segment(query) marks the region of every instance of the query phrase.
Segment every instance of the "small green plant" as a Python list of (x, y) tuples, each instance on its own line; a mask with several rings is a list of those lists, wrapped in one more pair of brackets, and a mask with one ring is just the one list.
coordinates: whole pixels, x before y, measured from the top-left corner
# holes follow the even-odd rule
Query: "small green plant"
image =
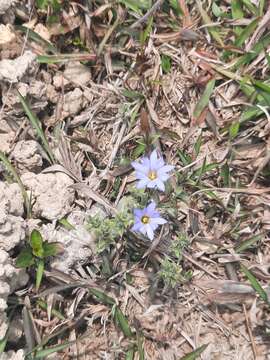
[(127, 211), (123, 211), (116, 215), (115, 217), (103, 219), (100, 215), (95, 215), (89, 219), (87, 229), (90, 231), (94, 231), (97, 241), (97, 245), (98, 243), (97, 250), (99, 254), (106, 249), (109, 245), (113, 244), (124, 235), (124, 232), (132, 225), (133, 221), (133, 216), (131, 212)]
[(161, 268), (159, 272), (159, 276), (164, 282), (165, 286), (171, 288), (175, 288), (179, 284), (187, 282), (191, 278), (192, 274), (190, 271), (184, 272), (180, 264), (183, 256), (183, 252), (184, 248), (188, 245), (188, 238), (183, 234), (178, 234), (178, 236), (172, 243), (170, 248), (170, 252), (172, 256), (172, 258), (168, 256), (163, 259), (161, 263)]
[(58, 243), (55, 242), (49, 243), (43, 240), (42, 236), (38, 230), (32, 230), (30, 237), (29, 242), (26, 246), (21, 252), (18, 256), (16, 260), (16, 266), (19, 268), (27, 268), (33, 266), (36, 268), (36, 289), (38, 290), (40, 286), (43, 275), (45, 263), (46, 258), (57, 255), (58, 253), (62, 252), (62, 250)]

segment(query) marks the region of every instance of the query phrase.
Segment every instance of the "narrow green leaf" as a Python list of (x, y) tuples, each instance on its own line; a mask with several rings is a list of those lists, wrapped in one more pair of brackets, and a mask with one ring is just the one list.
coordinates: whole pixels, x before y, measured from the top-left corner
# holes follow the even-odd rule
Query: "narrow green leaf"
[(16, 267), (21, 268), (25, 268), (30, 266), (34, 264), (34, 258), (32, 253), (32, 249), (30, 247), (26, 247), (21, 251), (16, 260)]
[(240, 253), (248, 249), (253, 248), (256, 243), (262, 238), (261, 234), (259, 234), (251, 237), (245, 240), (235, 247), (235, 251), (236, 253)]
[(238, 59), (233, 67), (235, 69), (239, 69), (240, 66), (248, 64), (253, 60), (265, 49), (267, 49), (267, 48), (270, 43), (270, 36), (268, 33), (267, 35), (260, 39), (260, 41), (255, 44), (252, 48), (251, 51), (245, 54)]
[(0, 338), (0, 355), (5, 351), (6, 343), (7, 345), (8, 335), (8, 329), (5, 335), (1, 340)]
[(140, 42), (142, 46), (146, 43), (147, 39), (148, 39), (152, 29), (153, 21), (153, 16), (151, 16), (148, 21), (146, 28), (140, 33)]
[(220, 174), (223, 180), (224, 185), (225, 187), (229, 187), (230, 185), (230, 169), (227, 163), (225, 163), (221, 168)]
[(58, 254), (63, 252), (64, 250), (62, 244), (58, 242), (54, 242), (48, 243), (46, 240), (43, 244), (43, 252), (44, 250), (43, 257), (45, 257), (54, 256)]
[(45, 152), (47, 152), (50, 162), (53, 163), (55, 162), (54, 156), (51, 150), (48, 142), (41, 127), (40, 122), (34, 113), (33, 113), (24, 97), (22, 96), (18, 90), (17, 90), (20, 100), (24, 110), (30, 121), (33, 128), (36, 130), (37, 134), (41, 140), (44, 148)]
[(180, 360), (194, 360), (198, 358), (203, 351), (207, 348), (208, 344), (207, 344), (200, 346), (200, 347), (188, 354), (181, 358)]
[[(212, 24), (212, 20), (211, 19), (205, 10), (203, 9), (202, 4), (200, 0), (196, 0), (197, 6), (203, 20), (204, 24)], [(223, 41), (220, 36), (219, 31), (218, 33), (218, 28), (214, 26), (210, 26), (208, 29), (208, 31), (213, 38), (220, 44), (218, 45), (224, 46)]]
[(58, 220), (58, 224), (59, 222), (65, 229), (70, 230), (75, 230), (75, 226), (74, 226), (65, 218), (61, 218), (63, 219)]
[(165, 74), (169, 73), (171, 69), (171, 59), (170, 57), (166, 55), (162, 55), (161, 58), (161, 65), (162, 69)]
[(231, 3), (232, 18), (235, 19), (240, 19), (244, 17), (244, 14), (242, 9), (241, 2), (240, 0), (232, 0)]
[(208, 104), (211, 96), (213, 92), (215, 85), (215, 79), (213, 79), (208, 82), (204, 91), (200, 99), (195, 108), (193, 115), (195, 119), (199, 118), (199, 117)]
[(107, 305), (115, 305), (115, 300), (107, 295), (103, 292), (99, 290), (94, 288), (90, 288), (89, 291), (91, 294), (95, 296), (98, 300)]
[(264, 12), (265, 2), (265, 0), (260, 0), (259, 3), (259, 16), (263, 16)]
[(192, 158), (187, 154), (183, 151), (179, 149), (177, 151), (177, 155), (178, 155), (183, 165), (186, 166), (190, 164), (191, 164), (192, 160)]
[(236, 39), (235, 42), (235, 46), (240, 47), (241, 47), (248, 38), (254, 31), (256, 28), (259, 21), (259, 18), (254, 19), (249, 25), (245, 27)]
[(42, 258), (44, 254), (43, 245), (43, 239), (41, 234), (38, 230), (34, 229), (31, 233), (30, 238), (30, 246), (32, 247), (32, 251), (34, 255), (40, 258)]
[(245, 274), (255, 291), (257, 292), (261, 299), (267, 303), (269, 303), (268, 297), (267, 294), (261, 286), (254, 275), (242, 264), (239, 266), (241, 267), (241, 271)]
[(36, 272), (36, 290), (38, 290), (40, 286), (42, 279), (44, 271), (44, 268), (45, 264), (43, 259), (39, 259), (38, 262)]
[(255, 16), (258, 16), (259, 15), (258, 10), (258, 8), (254, 5), (252, 4), (250, 0), (241, 0), (243, 4), (250, 12), (252, 14)]
[(201, 146), (202, 144), (202, 133), (200, 133), (200, 134), (194, 145), (194, 149), (196, 154), (196, 157), (199, 155)]
[(234, 139), (238, 134), (240, 126), (240, 124), (237, 120), (236, 122), (232, 123), (229, 129), (229, 133), (230, 139)]
[(2, 161), (5, 166), (7, 170), (18, 184), (22, 193), (27, 213), (27, 217), (30, 218), (31, 216), (31, 203), (27, 193), (23, 184), (20, 178), (15, 169), (12, 165), (9, 160), (4, 153), (0, 151), (0, 161)]
[(38, 350), (34, 356), (33, 360), (38, 359), (46, 358), (48, 356), (54, 353), (58, 352), (67, 348), (71, 346), (74, 342), (66, 342), (68, 343), (61, 344), (53, 347), (40, 350)]
[(126, 97), (126, 98), (133, 99), (141, 99), (145, 97), (140, 93), (141, 92), (125, 89), (121, 91), (122, 95)]
[(133, 337), (133, 334), (129, 326), (128, 322), (126, 318), (120, 309), (116, 306), (115, 305), (114, 312), (114, 318), (116, 322), (117, 322), (123, 333), (126, 337)]
[[(66, 320), (65, 316), (57, 310), (53, 308), (52, 307), (51, 313), (55, 316), (61, 320)], [(37, 302), (37, 303), (43, 310), (47, 310), (48, 306), (47, 305), (44, 301), (39, 299)]]
[(134, 348), (130, 349), (129, 349), (126, 354), (125, 359), (126, 360), (133, 360), (134, 358), (135, 352)]

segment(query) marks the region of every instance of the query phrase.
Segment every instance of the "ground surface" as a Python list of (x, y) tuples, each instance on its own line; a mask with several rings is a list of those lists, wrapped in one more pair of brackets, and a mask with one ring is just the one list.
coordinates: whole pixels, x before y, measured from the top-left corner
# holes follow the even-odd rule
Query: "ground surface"
[[(269, 306), (270, 252), (269, 244), (270, 212), (269, 160), (270, 106), (270, 3), (261, 0), (189, 1), (86, 1), (43, 0), (35, 1), (2, 1), (0, 5), (0, 77), (2, 98), (0, 126), (1, 175), (0, 192), (0, 262), (1, 338), (1, 359), (24, 359), (23, 350), (28, 359), (46, 358), (57, 359), (137, 359), (166, 360), (195, 359), (270, 359), (270, 310)], [(131, 162), (149, 153), (155, 148), (167, 163), (175, 166), (164, 193), (138, 191)], [(27, 246), (32, 229), (40, 231), (44, 241), (56, 242), (62, 253), (45, 259), (41, 284), (37, 290), (35, 266), (42, 258), (38, 255), (25, 270), (15, 267), (16, 258)], [(145, 206), (151, 194), (167, 224), (159, 228), (152, 243), (129, 229), (133, 222), (132, 208)]]

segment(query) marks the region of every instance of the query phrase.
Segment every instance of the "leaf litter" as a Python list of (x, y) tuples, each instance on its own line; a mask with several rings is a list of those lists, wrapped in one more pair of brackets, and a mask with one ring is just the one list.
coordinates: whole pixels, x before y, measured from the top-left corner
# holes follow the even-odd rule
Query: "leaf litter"
[[(30, 234), (34, 229), (40, 231), (44, 240), (54, 243), (60, 241), (62, 250), (76, 252), (76, 261), (64, 272), (55, 266), (58, 261), (45, 260), (36, 253), (40, 266), (38, 279), (30, 266), (26, 269), (30, 277), (25, 288), (19, 288), (9, 296), (7, 312), (11, 326), (3, 336), (2, 356), (14, 356), (14, 351), (25, 350), (26, 359), (39, 358), (70, 359), (74, 357), (88, 359), (268, 359), (270, 346), (269, 275), (270, 260), (269, 241), (270, 218), (269, 201), (269, 73), (269, 11), (267, 1), (213, 1), (210, 5), (200, 1), (169, 1), (67, 2), (60, 0), (38, 0), (30, 11), (26, 1), (22, 1), (17, 9), (11, 0), (7, 13), (0, 15), (4, 25), (0, 30), (0, 66), (2, 99), (0, 125), (1, 182), (19, 184), (25, 201), (24, 220), (28, 235), (8, 252), (12, 263), (29, 244)], [(166, 184), (164, 193), (150, 192), (151, 197), (166, 220), (152, 242), (132, 230), (134, 209), (148, 206), (147, 191), (136, 189), (135, 176), (131, 163), (155, 150), (176, 169)], [(71, 203), (59, 209), (59, 216), (54, 216), (52, 184), (45, 204), (41, 205), (42, 192), (37, 193), (25, 180), (30, 177), (40, 179), (51, 173), (68, 178), (67, 188), (76, 192)], [(11, 154), (17, 142), (35, 141), (42, 164), (27, 174)], [(26, 333), (16, 343), (11, 339), (12, 317), (21, 316)], [(92, 242), (87, 244), (79, 227), (86, 225)], [(17, 61), (26, 54), (32, 59), (27, 65)], [(43, 85), (43, 92), (33, 92), (35, 81)], [(35, 211), (38, 203), (41, 208), (40, 212)]]

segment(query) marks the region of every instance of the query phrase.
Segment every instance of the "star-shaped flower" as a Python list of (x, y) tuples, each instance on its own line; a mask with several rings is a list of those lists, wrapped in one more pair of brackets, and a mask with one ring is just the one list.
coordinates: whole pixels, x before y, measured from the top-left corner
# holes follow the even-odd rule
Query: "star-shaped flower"
[(168, 173), (175, 168), (171, 165), (166, 165), (162, 157), (158, 157), (157, 151), (155, 149), (151, 154), (149, 158), (147, 157), (142, 157), (139, 162), (134, 161), (131, 164), (136, 171), (136, 176), (138, 181), (137, 188), (140, 189), (147, 187), (148, 188), (157, 188), (162, 191), (165, 191), (165, 187), (164, 182), (168, 180), (170, 176)]
[(148, 206), (143, 209), (134, 209), (135, 222), (132, 228), (130, 229), (133, 231), (140, 232), (144, 235), (147, 235), (150, 240), (153, 240), (154, 236), (154, 232), (158, 227), (158, 226), (166, 223), (167, 221), (161, 217), (159, 213), (156, 209), (156, 204), (152, 201)]

